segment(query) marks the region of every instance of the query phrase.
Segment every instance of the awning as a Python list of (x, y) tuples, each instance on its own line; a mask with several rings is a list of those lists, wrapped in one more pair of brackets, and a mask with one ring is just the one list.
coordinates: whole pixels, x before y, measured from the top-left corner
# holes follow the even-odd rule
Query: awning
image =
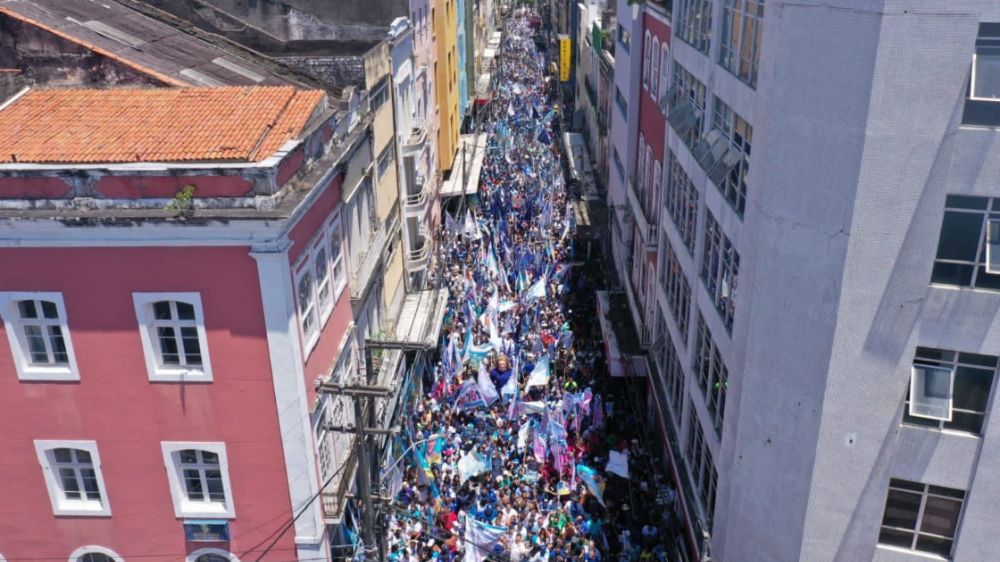
[[(439, 191), (440, 197), (445, 198), (466, 195), (472, 195), (478, 192), (479, 182), (485, 154), (487, 137), (487, 133), (461, 135), (458, 149), (449, 178), (444, 181)], [(463, 161), (463, 148), (464, 150), (464, 164)]]
[(396, 340), (419, 344), (423, 344), (430, 348), (437, 345), (449, 294), (447, 289), (436, 289), (407, 294), (405, 298), (396, 328)]
[(647, 375), (645, 356), (640, 354), (632, 355), (623, 353), (616, 334), (615, 323), (610, 319), (611, 315), (610, 295), (605, 291), (597, 291), (597, 315), (604, 341), (608, 368), (611, 375), (617, 377), (633, 376), (642, 377)]

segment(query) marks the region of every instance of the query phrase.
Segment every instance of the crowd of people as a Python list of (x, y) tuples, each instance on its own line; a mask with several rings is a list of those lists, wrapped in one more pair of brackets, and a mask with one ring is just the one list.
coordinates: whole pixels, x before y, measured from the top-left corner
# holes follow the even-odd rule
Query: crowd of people
[(572, 189), (565, 184), (558, 142), (558, 119), (552, 106), (556, 87), (544, 73), (544, 61), (533, 43), (526, 9), (509, 17), (494, 69), (488, 138), (477, 203), (446, 217), (433, 276), (450, 294), (433, 381), (415, 403), (406, 421), (409, 444), (402, 482), (388, 517), (387, 553), (391, 561), (426, 561), (671, 560), (677, 527), (674, 492), (651, 467), (656, 464), (636, 438), (639, 424), (634, 408), (608, 378), (593, 295), (602, 282), (600, 266), (573, 261), (575, 226)]

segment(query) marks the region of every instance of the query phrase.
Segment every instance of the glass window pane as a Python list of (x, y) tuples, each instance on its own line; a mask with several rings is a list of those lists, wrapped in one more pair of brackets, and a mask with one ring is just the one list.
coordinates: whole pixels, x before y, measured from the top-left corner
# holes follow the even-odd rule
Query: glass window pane
[(928, 487), (928, 494), (949, 497), (960, 499), (965, 499), (965, 492), (962, 490), (954, 489), (940, 486), (930, 485)]
[(58, 314), (57, 309), (55, 303), (48, 301), (40, 301), (43, 314), (43, 317), (47, 319), (58, 319)]
[(946, 420), (951, 418), (952, 401), (951, 403), (953, 378), (951, 369), (921, 365), (914, 365), (912, 369), (909, 412), (911, 415)]
[(157, 330), (161, 353), (161, 359), (164, 365), (175, 365), (179, 364), (179, 353), (178, 344), (173, 327), (159, 327)]
[(68, 462), (72, 462), (72, 453), (70, 449), (66, 448), (58, 448), (53, 451), (53, 455), (56, 462), (63, 463)]
[(973, 97), (995, 99), (1000, 97), (1000, 52), (997, 48), (985, 47), (977, 47), (975, 65), (975, 82), (973, 86)]
[(882, 525), (907, 529), (915, 529), (921, 501), (921, 494), (898, 490), (890, 489), (888, 493), (885, 512)]
[(954, 540), (937, 537), (933, 537), (924, 535), (920, 535), (917, 540), (916, 549), (922, 551), (936, 554), (946, 558), (950, 558), (953, 542)]
[(996, 290), (1000, 290), (1000, 274), (992, 274), (987, 272), (985, 264), (978, 267), (978, 273), (976, 278), (975, 287)]
[(68, 364), (68, 355), (60, 326), (49, 326), (48, 328), (51, 347), (52, 347), (54, 363)]
[(80, 449), (75, 450), (77, 461), (81, 463), (90, 463), (92, 462), (90, 453), (88, 451)]
[(928, 496), (925, 503), (924, 513), (921, 522), (920, 532), (948, 537), (954, 537), (962, 504), (961, 500)]
[(202, 360), (200, 349), (200, 342), (196, 328), (192, 327), (183, 327), (181, 331), (184, 347), (186, 364), (191, 365), (202, 365)]
[(882, 528), (879, 536), (878, 543), (896, 546), (908, 549), (912, 548), (914, 533), (896, 529)]
[(984, 215), (976, 213), (954, 212), (949, 211), (944, 214), (937, 254), (937, 259), (958, 260), (972, 262), (976, 259), (984, 219)]
[(974, 266), (970, 264), (965, 264), (943, 263), (938, 262), (933, 265), (931, 283), (961, 286), (970, 286), (974, 270)]
[(153, 304), (154, 318), (162, 320), (168, 320), (172, 318), (169, 301), (159, 301), (154, 303)]
[(24, 300), (18, 302), (19, 313), (21, 318), (26, 319), (32, 319), (37, 318), (37, 314), (36, 307), (34, 301), (28, 300)]
[(986, 410), (994, 374), (991, 370), (960, 366), (956, 370), (953, 401), (954, 408), (979, 412), (985, 412)]
[(981, 434), (984, 417), (984, 415), (979, 413), (972, 413), (953, 410), (952, 415), (952, 420), (943, 422), (944, 429), (966, 432), (976, 434)]
[(176, 302), (176, 306), (179, 319), (184, 320), (195, 320), (195, 314), (193, 305), (187, 303), (181, 302)]
[(981, 209), (983, 210), (987, 209), (989, 199), (985, 197), (979, 197), (960, 195), (947, 195), (945, 206), (951, 208)]
[(219, 465), (219, 459), (217, 454), (213, 452), (206, 451), (202, 451), (203, 464), (210, 464)]
[(194, 464), (198, 462), (196, 450), (183, 450), (179, 452), (180, 463), (184, 464)]

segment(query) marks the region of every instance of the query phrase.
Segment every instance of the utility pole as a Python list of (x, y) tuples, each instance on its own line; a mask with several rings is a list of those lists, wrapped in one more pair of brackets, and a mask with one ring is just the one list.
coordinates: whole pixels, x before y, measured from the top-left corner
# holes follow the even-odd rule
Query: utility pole
[(354, 433), (356, 437), (354, 447), (358, 462), (356, 482), (358, 491), (357, 498), (361, 500), (363, 506), (361, 535), (364, 545), (366, 562), (372, 561), (385, 562), (386, 556), (384, 533), (376, 533), (377, 502), (386, 499), (372, 494), (372, 459), (375, 453), (370, 437), (374, 435), (391, 435), (399, 432), (399, 428), (391, 425), (388, 429), (368, 426), (375, 419), (375, 398), (390, 398), (403, 385), (380, 386), (375, 378), (372, 359), (372, 349), (411, 351), (425, 351), (430, 347), (426, 344), (402, 341), (382, 341), (365, 339), (363, 347), (365, 362), (365, 374), (363, 384), (346, 385), (341, 383), (324, 382), (319, 385), (318, 392), (345, 396), (353, 401), (355, 417), (354, 427), (326, 425), (326, 430)]

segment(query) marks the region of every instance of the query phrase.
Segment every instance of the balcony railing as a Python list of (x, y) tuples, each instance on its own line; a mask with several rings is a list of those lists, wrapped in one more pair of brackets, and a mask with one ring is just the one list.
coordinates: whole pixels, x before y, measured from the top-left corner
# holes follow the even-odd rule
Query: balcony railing
[(364, 294), (368, 285), (371, 281), (377, 265), (381, 257), (383, 249), (388, 239), (387, 232), (388, 228), (383, 227), (373, 234), (362, 258), (356, 269), (351, 272), (350, 284), (352, 300), (360, 300)]
[(425, 270), (429, 265), (431, 253), (430, 250), (431, 245), (426, 236), (422, 235), (419, 238), (420, 242), (418, 246), (408, 252), (406, 263), (407, 269), (412, 272)]
[(427, 137), (426, 124), (422, 119), (413, 121), (410, 132), (400, 135), (400, 143), (401, 151), (403, 156), (411, 156), (420, 153), (426, 146)]
[(411, 187), (417, 192), (407, 195), (403, 200), (404, 214), (409, 217), (420, 217), (426, 212), (429, 195), (425, 178), (420, 174), (414, 174), (414, 185)]

